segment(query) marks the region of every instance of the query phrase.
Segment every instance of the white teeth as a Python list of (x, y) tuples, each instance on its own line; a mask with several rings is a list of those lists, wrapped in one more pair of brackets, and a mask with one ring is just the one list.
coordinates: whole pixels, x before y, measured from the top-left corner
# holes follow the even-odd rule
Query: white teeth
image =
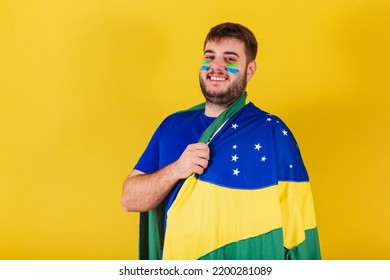
[(210, 79), (212, 81), (225, 81), (226, 79), (227, 78), (215, 77), (211, 76)]

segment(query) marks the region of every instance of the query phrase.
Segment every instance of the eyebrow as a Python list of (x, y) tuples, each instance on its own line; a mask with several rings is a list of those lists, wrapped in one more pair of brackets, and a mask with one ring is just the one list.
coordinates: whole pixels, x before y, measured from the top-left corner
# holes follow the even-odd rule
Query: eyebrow
[[(240, 56), (235, 52), (231, 51), (227, 51), (223, 53), (225, 54), (223, 55), (234, 55), (238, 57), (239, 58)], [(209, 53), (215, 53), (215, 51), (210, 50), (206, 50), (205, 49), (204, 54)]]

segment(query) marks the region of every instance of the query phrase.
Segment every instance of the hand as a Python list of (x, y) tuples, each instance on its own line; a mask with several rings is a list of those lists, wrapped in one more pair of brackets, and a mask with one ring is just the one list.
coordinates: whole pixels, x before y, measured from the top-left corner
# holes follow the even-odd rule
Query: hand
[(171, 167), (173, 172), (175, 176), (181, 179), (185, 179), (193, 173), (202, 174), (207, 166), (208, 166), (209, 158), (210, 151), (208, 145), (204, 143), (196, 143), (188, 145), (181, 155), (179, 159), (173, 163)]

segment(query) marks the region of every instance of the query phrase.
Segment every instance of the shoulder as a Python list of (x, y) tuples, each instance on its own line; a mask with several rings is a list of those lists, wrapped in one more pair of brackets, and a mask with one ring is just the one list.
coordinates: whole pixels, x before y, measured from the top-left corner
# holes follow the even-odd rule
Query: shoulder
[(286, 123), (278, 116), (263, 110), (256, 106), (250, 102), (245, 107), (239, 118), (246, 124), (250, 127), (255, 131), (258, 131), (258, 133), (265, 133), (269, 134), (278, 139), (290, 140), (295, 141), (293, 134)]
[(184, 111), (179, 111), (171, 114), (166, 117), (163, 121), (162, 123), (170, 123), (183, 122), (194, 119), (195, 118), (202, 114), (203, 114), (204, 111), (202, 110), (182, 110)]
[(183, 110), (171, 114), (164, 118), (160, 124), (158, 128), (158, 130), (163, 131), (170, 130), (174, 128), (183, 127), (187, 127), (191, 125), (192, 123), (196, 122), (203, 113), (205, 111), (201, 110)]
[(241, 115), (245, 118), (251, 120), (249, 121), (260, 122), (266, 124), (266, 125), (275, 127), (276, 126), (285, 126), (285, 124), (283, 120), (279, 117), (278, 116), (268, 112), (261, 109), (251, 102), (249, 102), (243, 109)]

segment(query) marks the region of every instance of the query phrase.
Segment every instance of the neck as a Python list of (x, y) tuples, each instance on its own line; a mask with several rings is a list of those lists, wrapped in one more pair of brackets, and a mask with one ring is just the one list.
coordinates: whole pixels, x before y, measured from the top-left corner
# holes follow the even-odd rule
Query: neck
[(224, 106), (208, 103), (210, 102), (206, 102), (205, 111), (205, 115), (209, 117), (218, 117), (227, 107), (228, 106)]

